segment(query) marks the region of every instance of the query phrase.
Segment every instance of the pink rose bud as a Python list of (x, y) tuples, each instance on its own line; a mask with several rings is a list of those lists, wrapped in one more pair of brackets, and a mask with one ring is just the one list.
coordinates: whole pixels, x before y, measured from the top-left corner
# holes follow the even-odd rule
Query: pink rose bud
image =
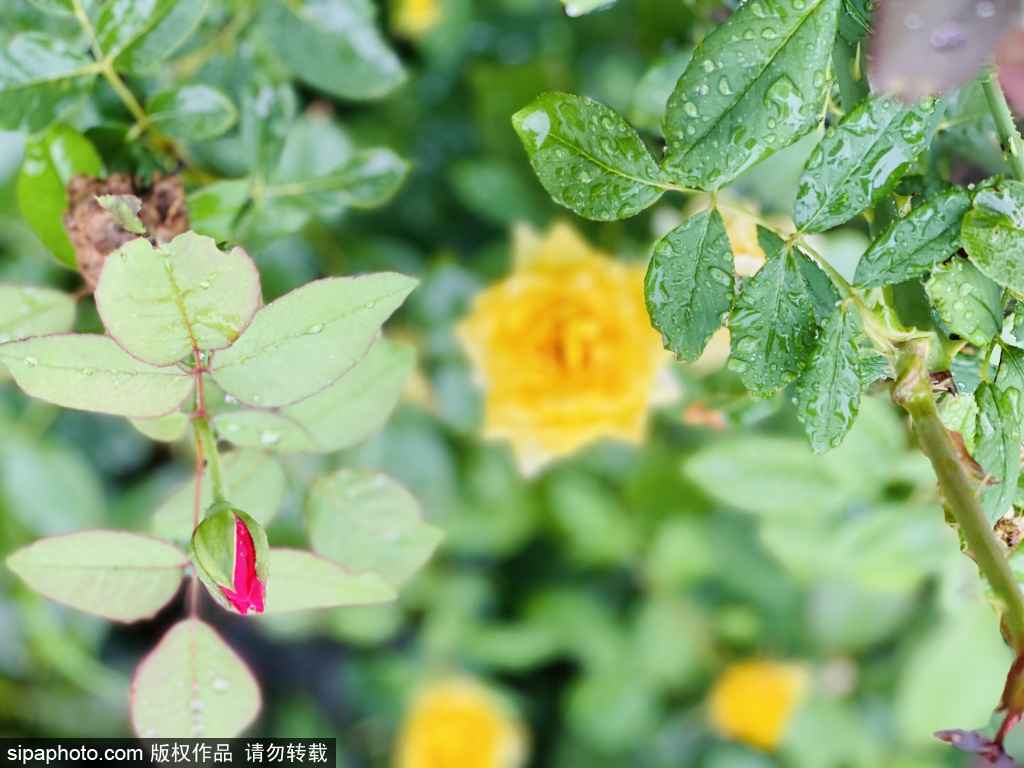
[(227, 508), (222, 504), (211, 507), (206, 517), (194, 531), (190, 553), (198, 575), (215, 599), (226, 608), (235, 610), (244, 615), (251, 611), (261, 613), (264, 609), (269, 550), (265, 533), (260, 525), (247, 514), (239, 510)]

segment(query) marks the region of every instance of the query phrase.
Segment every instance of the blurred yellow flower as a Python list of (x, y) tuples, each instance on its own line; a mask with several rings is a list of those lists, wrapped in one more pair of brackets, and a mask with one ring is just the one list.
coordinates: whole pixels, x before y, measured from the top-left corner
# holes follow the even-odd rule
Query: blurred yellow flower
[(397, 35), (416, 41), (436, 26), (441, 17), (442, 7), (442, 0), (396, 0), (393, 4), (392, 28)]
[(808, 676), (806, 668), (797, 662), (745, 661), (730, 665), (713, 685), (709, 696), (710, 718), (712, 726), (721, 737), (741, 742), (762, 750), (771, 751), (778, 746), (795, 711), (807, 688)]
[(431, 683), (417, 695), (400, 731), (395, 757), (395, 768), (518, 768), (526, 761), (526, 738), (520, 723), (491, 692), (475, 681), (464, 678), (451, 678)]
[(664, 367), (673, 359), (663, 348), (660, 335), (651, 327), (643, 295), (644, 267), (624, 264), (594, 249), (567, 224), (556, 224), (543, 236), (522, 224), (514, 233), (514, 273), (477, 297), (470, 315), (459, 325), (458, 333), (486, 391), (484, 437), (509, 440), (523, 474), (533, 474), (550, 461), (606, 436), (639, 444), (643, 437), (647, 412), (652, 403), (674, 396), (673, 382)]

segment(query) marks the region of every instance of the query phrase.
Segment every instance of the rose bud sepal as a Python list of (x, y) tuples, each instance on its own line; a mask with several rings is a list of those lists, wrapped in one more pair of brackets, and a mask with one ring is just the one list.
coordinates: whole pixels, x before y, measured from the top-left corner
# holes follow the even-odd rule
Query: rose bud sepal
[(265, 587), (268, 576), (269, 548), (265, 531), (253, 518), (244, 512), (223, 504), (215, 504), (207, 511), (207, 515), (194, 532), (189, 550), (197, 574), (215, 600), (226, 609), (244, 614), (252, 611), (258, 613), (264, 611)]

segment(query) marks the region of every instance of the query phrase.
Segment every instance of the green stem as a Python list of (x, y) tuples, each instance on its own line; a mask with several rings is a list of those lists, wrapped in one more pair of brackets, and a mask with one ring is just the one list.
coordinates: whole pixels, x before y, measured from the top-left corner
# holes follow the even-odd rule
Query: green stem
[(95, 31), (82, 4), (81, 0), (72, 0), (72, 7), (73, 13), (76, 19), (89, 40), (90, 46), (94, 56), (99, 61), (104, 58), (102, 49), (96, 36)]
[(867, 80), (860, 65), (859, 46), (848, 41), (841, 35), (837, 35), (833, 51), (833, 63), (839, 88), (841, 106), (844, 112), (848, 114), (869, 96), (870, 90)]
[(1018, 181), (1024, 181), (1024, 146), (1004, 94), (999, 83), (996, 71), (992, 68), (986, 76), (982, 78), (982, 87), (991, 112), (995, 121), (997, 134), (1012, 172), (1013, 178)]
[(932, 465), (949, 508), (981, 573), (1002, 605), (1002, 619), (1010, 644), (1019, 653), (1024, 643), (1024, 596), (1018, 583), (968, 480), (953, 442), (938, 415), (925, 364), (928, 355), (927, 340), (917, 340), (901, 345), (897, 379), (892, 392), (893, 400), (906, 409), (910, 416), (922, 448)]
[(207, 419), (201, 416), (193, 419), (193, 425), (200, 440), (206, 457), (210, 478), (213, 503), (227, 502), (223, 477), (223, 473), (217, 446)]

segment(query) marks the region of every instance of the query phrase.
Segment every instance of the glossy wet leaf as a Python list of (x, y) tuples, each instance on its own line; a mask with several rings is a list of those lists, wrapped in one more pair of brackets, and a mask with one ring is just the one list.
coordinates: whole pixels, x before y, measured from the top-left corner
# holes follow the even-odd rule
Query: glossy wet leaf
[(1004, 389), (988, 382), (982, 382), (975, 393), (978, 410), (974, 458), (996, 482), (983, 488), (981, 492), (981, 502), (989, 521), (993, 522), (1004, 515), (1010, 508), (1020, 471), (1021, 423), (1019, 408), (1021, 393), (1014, 389)]
[(398, 57), (387, 45), (378, 30), (376, 6), (369, 0), (266, 0), (261, 9), (264, 27), (275, 42), (275, 51), (299, 79), (330, 94), (345, 99), (371, 99), (381, 97), (402, 83), (406, 77)]
[(664, 191), (657, 164), (633, 129), (616, 113), (603, 105), (580, 96), (558, 93), (544, 93), (528, 106), (516, 113), (511, 119), (540, 181), (555, 201), (592, 220), (611, 220), (631, 217), (654, 203)]
[(166, 244), (154, 247), (147, 238), (135, 238), (105, 260), (95, 291), (96, 306), (107, 330), (118, 343), (137, 358), (155, 365), (167, 365), (178, 361), (196, 350), (218, 350), (233, 344), (248, 326), (260, 305), (261, 290), (258, 272), (253, 262), (240, 247), (224, 253), (211, 238), (185, 232)]
[(67, 408), (95, 411), (135, 418), (153, 418), (165, 415), (177, 409), (194, 388), (193, 376), (176, 366), (156, 367), (133, 358), (108, 336), (85, 334), (66, 334), (26, 339), (0, 346), (0, 361), (6, 365), (19, 385), (27, 394)]
[(386, 475), (371, 471), (342, 469), (316, 480), (311, 487), (306, 503), (313, 551), (338, 562), (352, 572), (372, 570), (396, 588), (410, 577), (428, 560), (442, 538), (441, 531), (425, 522), (416, 499), (402, 486)]
[(389, 602), (396, 598), (395, 590), (374, 571), (353, 573), (335, 562), (306, 551), (270, 548), (270, 575), (267, 582), (265, 615), (301, 610), (331, 608)]
[(227, 392), (246, 404), (262, 407), (276, 407), (297, 402), (330, 386), (362, 357), (386, 320), (417, 284), (414, 279), (394, 273), (380, 273), (354, 278), (328, 278), (310, 283), (276, 300), (258, 312), (246, 332), (228, 349), (213, 353), (212, 377)]
[(115, 2), (104, 2), (94, 24), (95, 34), (98, 45), (107, 56), (116, 57), (153, 30), (167, 17), (179, 0), (122, 0)]
[(939, 315), (950, 331), (980, 347), (986, 346), (999, 332), (1002, 326), (1002, 287), (984, 275), (966, 259), (956, 257), (948, 262), (934, 267), (926, 286), (928, 296)]
[(60, 218), (69, 205), (65, 186), (75, 174), (99, 176), (104, 166), (93, 145), (72, 127), (65, 125), (54, 125), (42, 135), (31, 139), (26, 143), (25, 156), (18, 179), (18, 201), (26, 219), (46, 246), (61, 261), (69, 267), (76, 268), (75, 255)]
[(1024, 248), (1024, 183), (1013, 181), (1004, 181), (996, 188), (981, 189), (975, 196), (972, 209), (964, 216), (961, 234), (962, 244), (975, 266), (983, 273), (1001, 285), (1009, 288), (1018, 293), (1024, 293), (1024, 261), (1019, 257)]
[(871, 29), (871, 12), (873, 8), (873, 0), (843, 0), (838, 25), (839, 32), (851, 43), (858, 43)]
[(694, 360), (698, 358), (715, 331), (722, 326), (733, 302), (733, 255), (722, 217), (715, 208), (696, 214), (658, 241), (646, 276), (645, 289), (647, 307), (653, 326), (662, 333), (665, 346), (683, 360)]
[(297, 198), (300, 205), (315, 207), (348, 205), (357, 208), (373, 208), (381, 205), (394, 196), (410, 170), (410, 164), (388, 149), (377, 148), (356, 152), (339, 165), (325, 173), (304, 179), (274, 182), (262, 190), (262, 196), (268, 200), (284, 198)]
[(92, 59), (67, 42), (38, 33), (27, 33), (13, 37), (0, 54), (0, 129), (23, 130), (34, 133), (42, 130), (82, 97), (92, 85), (96, 76)]
[(964, 190), (954, 189), (934, 197), (921, 205), (904, 218), (896, 220), (871, 244), (858, 263), (854, 282), (858, 287), (870, 288), (893, 284), (919, 276), (925, 271), (956, 253), (960, 246), (960, 231), (963, 218), (971, 204), (971, 195)]
[(750, 280), (736, 301), (729, 323), (732, 339), (730, 368), (740, 373), (747, 388), (758, 399), (767, 398), (799, 376), (815, 342), (815, 318), (807, 284), (800, 271), (794, 252), (786, 247), (769, 257), (766, 263)]
[(893, 189), (916, 157), (927, 148), (934, 132), (935, 102), (931, 99), (919, 106), (905, 107), (891, 98), (865, 100), (823, 137), (809, 158), (799, 184), (794, 214), (795, 222), (803, 232), (819, 232), (842, 224), (876, 204)]
[(74, 324), (76, 302), (72, 296), (51, 288), (0, 284), (0, 344), (34, 336), (68, 332)]
[(801, 274), (807, 286), (809, 296), (815, 319), (816, 325), (823, 325), (832, 314), (839, 300), (840, 296), (828, 275), (818, 266), (817, 262), (808, 257), (800, 251), (796, 249), (794, 256)]
[(184, 551), (163, 541), (127, 532), (93, 530), (41, 539), (11, 554), (6, 561), (7, 566), (35, 591), (53, 600), (83, 611), (119, 621), (130, 622), (152, 616), (170, 600), (178, 590), (188, 558)]
[(237, 736), (254, 720), (261, 707), (261, 694), (256, 679), (244, 662), (209, 625), (195, 619), (186, 619), (174, 625), (136, 669), (131, 688), (131, 720), (136, 735), (145, 738), (185, 738), (189, 737), (228, 738)]
[[(262, 450), (229, 451), (223, 458), (225, 494), (235, 507), (244, 511), (265, 527), (273, 520), (284, 502), (287, 482), (284, 471), (276, 458)], [(194, 527), (195, 482), (194, 477), (167, 499), (154, 513), (151, 530), (157, 537), (179, 541), (187, 541), (191, 538)], [(200, 503), (200, 518), (212, 502), (212, 490), (207, 467), (202, 476)]]
[(878, 3), (875, 34), (870, 42), (872, 81), (880, 91), (895, 94), (907, 101), (913, 101), (923, 95), (946, 92), (969, 80), (993, 54), (1000, 36), (1020, 23), (1021, 5), (1015, 0), (891, 0)]
[(685, 72), (668, 102), (663, 131), (668, 146), (662, 168), (667, 178), (684, 186), (715, 190), (734, 179), (746, 169), (801, 138), (820, 121), (828, 82), (827, 71), (835, 37), (840, 0), (753, 0), (739, 7), (726, 21), (712, 30), (698, 45)]
[[(1011, 387), (1024, 394), (1024, 350), (1011, 346), (1002, 347), (998, 371), (996, 378), (996, 383), (1000, 389), (1005, 390)], [(1022, 413), (1022, 419), (1024, 419), (1024, 413)]]
[(289, 129), (296, 117), (298, 109), (298, 101), (294, 88), (289, 83), (275, 83), (256, 81), (243, 90), (239, 100), (239, 137), (250, 172), (266, 177), (277, 164)]
[(183, 84), (156, 94), (147, 100), (145, 108), (151, 124), (163, 134), (172, 138), (187, 141), (209, 140), (223, 134), (236, 122), (238, 115), (236, 108), (227, 95), (215, 88), (200, 84)]
[(173, 54), (185, 43), (194, 32), (207, 11), (209, 0), (176, 0), (170, 10), (128, 44), (114, 59), (114, 65), (117, 70), (131, 74), (146, 72), (151, 70)]
[(857, 339), (859, 330), (853, 317), (844, 306), (836, 308), (824, 325), (797, 388), (797, 402), (798, 414), (810, 439), (814, 453), (823, 453), (840, 444), (852, 425), (858, 413), (862, 388), (860, 357)]

